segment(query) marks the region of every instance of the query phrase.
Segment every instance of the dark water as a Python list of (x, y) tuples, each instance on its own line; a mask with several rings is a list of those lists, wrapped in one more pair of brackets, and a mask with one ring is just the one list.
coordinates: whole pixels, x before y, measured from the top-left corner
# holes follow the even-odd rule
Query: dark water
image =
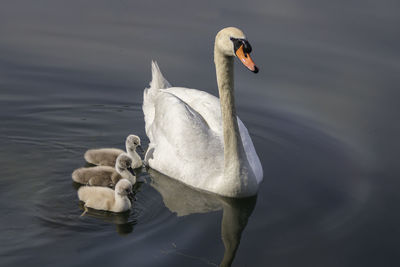
[[(399, 266), (399, 137), (400, 32), (399, 1), (379, 1), (164, 1), (55, 1), (38, 1), (1, 1), (0, 6), (0, 213), (0, 265), (6, 266), (215, 266), (221, 263), (234, 266)], [(239, 115), (248, 127), (264, 168), (264, 181), (257, 197), (243, 200), (228, 199), (199, 193), (156, 173), (141, 176), (148, 182), (140, 186), (135, 207), (130, 213), (119, 216), (96, 211), (80, 217), (82, 213), (70, 175), (75, 168), (86, 165), (82, 156), (87, 147), (123, 147), (124, 137), (130, 133), (138, 134), (147, 145), (141, 106), (143, 89), (150, 81), (150, 61), (155, 58), (171, 84), (201, 89), (217, 94), (212, 54), (214, 36), (220, 28), (231, 25), (243, 28), (254, 49), (253, 57), (261, 70), (256, 76), (236, 63), (236, 97)]]

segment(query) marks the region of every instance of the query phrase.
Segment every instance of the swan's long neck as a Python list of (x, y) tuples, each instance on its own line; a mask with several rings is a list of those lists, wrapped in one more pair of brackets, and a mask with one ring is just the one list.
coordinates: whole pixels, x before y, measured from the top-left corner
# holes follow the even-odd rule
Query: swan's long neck
[(216, 67), (216, 73), (221, 105), (223, 126), (224, 146), (224, 179), (228, 179), (237, 184), (237, 190), (241, 190), (243, 180), (247, 178), (242, 175), (247, 172), (247, 168), (248, 164), (246, 158), (245, 153), (240, 135), (237, 119), (234, 95), (234, 78), (233, 57), (227, 56), (223, 54), (215, 47), (214, 52), (214, 59)]

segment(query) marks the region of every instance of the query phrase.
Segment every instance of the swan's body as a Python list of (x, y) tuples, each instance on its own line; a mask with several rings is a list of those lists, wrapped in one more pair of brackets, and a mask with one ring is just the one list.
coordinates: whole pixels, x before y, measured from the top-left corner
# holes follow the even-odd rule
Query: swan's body
[[(125, 151), (115, 148), (100, 148), (98, 149), (90, 149), (85, 152), (84, 157), (86, 161), (90, 163), (95, 165), (106, 166), (114, 167), (116, 162), (117, 157)], [(138, 168), (142, 166), (142, 160), (136, 151), (136, 147), (140, 147), (140, 138), (135, 135), (129, 135), (126, 139), (125, 143), (126, 151), (132, 159), (132, 168)]]
[(87, 168), (80, 168), (75, 170), (72, 174), (72, 178), (75, 182), (83, 184), (87, 184), (93, 186), (108, 186), (112, 187), (116, 185), (118, 181), (124, 178), (128, 180), (133, 184), (137, 183), (136, 182), (136, 178), (131, 169), (132, 160), (126, 153), (122, 153), (116, 158), (115, 168), (108, 166), (99, 166)]
[(126, 211), (131, 208), (131, 203), (128, 197), (132, 190), (132, 184), (126, 179), (122, 179), (115, 185), (115, 191), (111, 189), (106, 187), (92, 186), (83, 186), (79, 188), (78, 192), (78, 196), (81, 201), (85, 202), (85, 206), (91, 208), (99, 210), (109, 211), (116, 212), (122, 212)]
[[(171, 87), (167, 80), (162, 75), (156, 63), (152, 64), (152, 80), (148, 89), (144, 93), (143, 111), (145, 116), (146, 132), (150, 140), (149, 148), (145, 157), (145, 161), (151, 168), (183, 182), (195, 188), (231, 197), (243, 197), (256, 194), (263, 177), (263, 171), (251, 139), (245, 126), (236, 115), (233, 92), (233, 54), (233, 45), (228, 37), (244, 38), (243, 32), (235, 28), (226, 28), (217, 34), (215, 48), (215, 60), (218, 84), (221, 100), (210, 94), (199, 90), (180, 87)], [(254, 72), (258, 71), (254, 65)]]

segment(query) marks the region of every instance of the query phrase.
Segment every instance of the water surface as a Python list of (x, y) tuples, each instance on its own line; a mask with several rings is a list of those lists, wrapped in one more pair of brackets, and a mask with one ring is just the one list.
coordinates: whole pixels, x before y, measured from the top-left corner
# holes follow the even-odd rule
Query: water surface
[[(148, 1), (144, 3), (129, 0), (109, 1), (6, 1), (0, 4), (0, 168), (0, 266), (216, 266), (221, 263), (236, 266), (398, 266), (399, 219), (397, 206), (399, 202), (398, 189), (399, 114), (398, 110), (400, 61), (399, 4), (395, 1), (240, 1)], [(130, 133), (138, 134), (147, 146), (141, 107), (143, 90), (150, 80), (150, 61), (155, 59), (172, 85), (198, 88), (217, 95), (212, 53), (214, 36), (219, 29), (232, 25), (244, 29), (254, 49), (253, 58), (260, 67), (260, 73), (254, 75), (236, 63), (236, 98), (239, 115), (248, 128), (264, 168), (264, 181), (257, 197), (241, 200), (233, 200), (197, 192), (157, 173), (142, 174), (143, 183), (138, 190), (136, 204), (130, 213), (118, 215), (94, 211), (80, 218), (82, 211), (70, 176), (74, 169), (85, 165), (83, 154), (88, 147), (123, 147), (124, 139)]]

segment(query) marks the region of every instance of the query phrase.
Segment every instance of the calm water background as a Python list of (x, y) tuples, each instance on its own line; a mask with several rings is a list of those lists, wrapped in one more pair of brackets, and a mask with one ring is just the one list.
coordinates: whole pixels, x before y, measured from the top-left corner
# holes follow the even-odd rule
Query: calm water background
[[(313, 0), (221, 1), (93, 1), (25, 1), (3, 0), (0, 4), (0, 233), (0, 266), (216, 266), (225, 258), (233, 261), (232, 266), (399, 266), (399, 147), (400, 21), (398, 1), (317, 1)], [(214, 36), (224, 26), (237, 26), (244, 30), (254, 49), (253, 57), (261, 71), (256, 76), (236, 63), (236, 97), (239, 115), (249, 129), (265, 172), (264, 180), (257, 198), (239, 201), (198, 194), (162, 177), (141, 175), (148, 182), (141, 185), (135, 206), (131, 213), (119, 216), (102, 213), (92, 213), (80, 218), (81, 210), (70, 174), (74, 169), (85, 165), (82, 155), (88, 147), (123, 147), (125, 136), (132, 132), (140, 135), (146, 148), (147, 143), (141, 106), (143, 90), (150, 80), (150, 60), (156, 59), (170, 84), (202, 89), (217, 95), (215, 73), (212, 56)]]

